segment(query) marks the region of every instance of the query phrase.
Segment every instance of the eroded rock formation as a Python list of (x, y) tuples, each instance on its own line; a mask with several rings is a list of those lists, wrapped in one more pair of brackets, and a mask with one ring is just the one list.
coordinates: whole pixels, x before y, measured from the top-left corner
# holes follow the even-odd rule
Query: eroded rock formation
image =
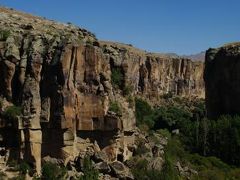
[(123, 86), (127, 87), (129, 86), (133, 89), (133, 93), (138, 95), (144, 96), (152, 101), (158, 100), (159, 96), (164, 94), (169, 93), (182, 96), (193, 96), (204, 97), (204, 93), (203, 72), (204, 64), (200, 62), (193, 62), (189, 59), (178, 57), (173, 57), (161, 54), (152, 53), (148, 53), (127, 45), (122, 44), (118, 43), (106, 42), (100, 42), (101, 46), (103, 49), (104, 53), (108, 55), (109, 61), (112, 69), (117, 67), (122, 69), (122, 73), (124, 78), (123, 82)]
[[(134, 105), (131, 106), (124, 94), (124, 89), (129, 88), (128, 96), (141, 96), (156, 104), (162, 94), (171, 93), (183, 96), (204, 96), (203, 73), (203, 63), (193, 62), (188, 59), (165, 56), (158, 54), (153, 54), (138, 50), (130, 46), (116, 43), (98, 42), (93, 34), (70, 24), (62, 24), (7, 9), (0, 8), (0, 94), (6, 103), (12, 103), (22, 107), (22, 113), (14, 123), (9, 125), (6, 119), (1, 118), (1, 128), (0, 133), (3, 138), (3, 145), (10, 150), (10, 155), (17, 159), (24, 159), (36, 166), (37, 171), (40, 172), (42, 158), (50, 156), (67, 161), (91, 152), (102, 151), (108, 155), (109, 161), (114, 161), (118, 158), (122, 160), (131, 158), (134, 141), (133, 135), (135, 127)], [(120, 87), (116, 88), (112, 83), (111, 78), (112, 71), (118, 67), (123, 77)], [(111, 101), (118, 101), (122, 110), (121, 116), (108, 110)], [(10, 126), (13, 131), (6, 133)]]
[(204, 78), (206, 86), (206, 105), (208, 117), (214, 119), (224, 114), (228, 114), (233, 115), (240, 114), (240, 108), (239, 104), (240, 100), (240, 89), (239, 85), (240, 77), (240, 43), (232, 43), (216, 49), (209, 49), (206, 54)]

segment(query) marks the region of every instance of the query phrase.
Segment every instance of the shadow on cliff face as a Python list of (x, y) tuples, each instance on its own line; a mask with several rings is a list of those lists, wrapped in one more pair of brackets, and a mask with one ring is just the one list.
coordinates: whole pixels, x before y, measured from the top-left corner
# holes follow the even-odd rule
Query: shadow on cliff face
[(112, 142), (114, 138), (114, 136), (118, 135), (117, 134), (117, 131), (77, 131), (77, 136), (83, 138), (83, 139), (87, 139), (88, 138), (92, 144), (93, 143), (96, 141), (101, 149), (110, 145), (113, 144)]
[[(61, 92), (63, 86), (65, 81), (64, 76), (62, 71), (62, 67), (61, 63), (55, 64), (57, 65), (52, 65), (48, 63), (48, 59), (46, 59), (41, 72), (40, 92), (41, 104), (41, 117), (40, 122), (41, 120), (42, 139), (41, 154), (42, 157), (49, 156), (59, 158), (64, 158), (63, 155), (62, 149), (64, 146), (64, 133), (66, 128), (62, 127), (64, 119), (62, 118), (64, 102)], [(55, 55), (58, 60), (60, 55), (57, 49)]]
[(4, 155), (5, 157), (9, 162), (18, 160), (20, 156), (20, 152), (19, 150), (20, 146), (19, 141), (19, 131), (17, 129), (10, 127), (0, 128), (1, 136), (0, 147), (5, 148), (6, 152)]
[(64, 155), (62, 151), (62, 149), (64, 146), (64, 138), (63, 140), (64, 132), (65, 130), (56, 129), (52, 129), (48, 128), (46, 124), (44, 123), (42, 123), (42, 157), (48, 156), (58, 158), (56, 159), (61, 158), (59, 159), (63, 158), (64, 160)]

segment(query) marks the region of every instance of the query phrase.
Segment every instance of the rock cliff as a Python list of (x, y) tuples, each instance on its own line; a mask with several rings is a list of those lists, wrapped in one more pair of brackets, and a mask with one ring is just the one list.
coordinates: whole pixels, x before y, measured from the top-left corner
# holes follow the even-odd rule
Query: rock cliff
[(231, 115), (240, 114), (240, 109), (239, 105), (240, 99), (240, 90), (239, 86), (240, 74), (239, 70), (240, 66), (240, 43), (231, 43), (233, 44), (228, 44), (220, 48), (213, 49), (209, 49), (206, 54), (204, 77), (206, 88), (206, 105), (208, 117), (213, 119), (218, 117), (223, 114), (229, 114)]
[[(10, 153), (8, 158), (23, 159), (33, 164), (38, 172), (40, 172), (42, 158), (49, 156), (64, 160), (65, 163), (77, 157), (93, 151), (103, 151), (107, 153), (110, 161), (118, 159), (128, 159), (132, 154), (135, 128), (134, 103), (131, 105), (128, 99), (135, 96), (141, 96), (156, 105), (163, 94), (170, 93), (188, 97), (193, 96), (204, 97), (203, 62), (194, 62), (185, 58), (179, 58), (150, 53), (119, 43), (99, 42), (92, 33), (71, 24), (63, 24), (0, 7), (0, 93), (2, 101), (1, 106), (1, 112), (13, 105), (21, 107), (21, 114), (11, 121), (3, 116), (0, 117), (1, 146), (6, 148)], [(111, 111), (111, 104), (117, 101), (121, 109), (121, 114)], [(117, 71), (117, 84), (113, 79), (113, 73)]]

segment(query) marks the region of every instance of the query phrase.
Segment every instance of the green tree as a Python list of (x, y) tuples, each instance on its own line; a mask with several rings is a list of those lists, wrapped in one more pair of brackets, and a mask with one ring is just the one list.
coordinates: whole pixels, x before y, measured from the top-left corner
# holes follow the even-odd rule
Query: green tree
[(11, 106), (7, 107), (5, 111), (4, 111), (2, 115), (3, 115), (3, 117), (9, 120), (16, 120), (17, 116), (20, 116), (21, 114), (22, 108), (18, 106), (12, 105), (14, 106)]
[(117, 101), (111, 101), (109, 107), (109, 111), (115, 112), (117, 115), (122, 115), (122, 111), (121, 107)]
[(138, 98), (135, 98), (135, 115), (137, 122), (137, 124), (138, 126), (144, 124), (149, 126), (147, 127), (151, 127), (150, 128), (154, 126), (154, 122), (152, 118), (152, 115), (153, 111), (151, 107), (147, 102), (142, 99)]
[(99, 174), (99, 173), (95, 168), (94, 170), (93, 165), (91, 160), (88, 156), (84, 158), (83, 161), (83, 166), (82, 170), (84, 174), (84, 175), (80, 177), (80, 180), (98, 180)]
[(65, 167), (59, 167), (58, 165), (48, 162), (44, 164), (42, 168), (42, 177), (43, 179), (52, 180), (59, 180), (64, 179), (67, 173), (67, 171)]
[(121, 88), (123, 84), (124, 78), (124, 76), (122, 72), (121, 68), (115, 67), (116, 68), (112, 68), (111, 76), (111, 80), (112, 84), (115, 88)]

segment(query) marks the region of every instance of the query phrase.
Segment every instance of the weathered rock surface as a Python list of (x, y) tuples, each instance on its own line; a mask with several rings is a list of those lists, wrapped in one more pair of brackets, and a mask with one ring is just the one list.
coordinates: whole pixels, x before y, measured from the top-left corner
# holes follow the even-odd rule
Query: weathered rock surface
[(128, 168), (122, 163), (118, 161), (116, 161), (112, 163), (111, 162), (110, 166), (113, 172), (113, 176), (114, 176), (120, 179), (134, 179), (133, 175), (132, 174)]
[(152, 101), (158, 101), (161, 94), (162, 95), (169, 93), (182, 96), (193, 96), (204, 97), (204, 91), (203, 74), (204, 64), (201, 62), (193, 62), (189, 59), (178, 57), (173, 57), (165, 55), (153, 53), (148, 53), (127, 45), (116, 43), (102, 41), (100, 44), (102, 47), (105, 54), (107, 54), (112, 69), (117, 68), (121, 69), (124, 78), (123, 81), (123, 87), (131, 87), (133, 90), (133, 94), (138, 94), (144, 96)]
[[(9, 127), (5, 125), (1, 126), (0, 133), (3, 138), (3, 146), (10, 150), (10, 155), (17, 159), (24, 159), (36, 166), (36, 170), (40, 173), (41, 161), (45, 156), (63, 160), (64, 164), (76, 157), (86, 155), (93, 156), (95, 152), (101, 151), (108, 155), (108, 161), (125, 160), (132, 156), (133, 151), (135, 123), (134, 110), (134, 104), (130, 106), (127, 97), (123, 97), (125, 88), (131, 89), (129, 96), (142, 96), (155, 104), (162, 95), (169, 93), (185, 96), (204, 97), (203, 70), (203, 63), (193, 62), (188, 59), (165, 56), (158, 54), (153, 54), (138, 50), (130, 46), (116, 43), (98, 42), (94, 35), (86, 30), (69, 24), (63, 24), (7, 9), (0, 7), (0, 95), (8, 102), (22, 107), (22, 114), (12, 128), (12, 132), (6, 133)], [(123, 77), (121, 87), (117, 88), (112, 84), (111, 77), (114, 68), (119, 68)], [(122, 116), (108, 111), (110, 101), (118, 101), (122, 109)], [(0, 118), (1, 124), (8, 124), (4, 119)], [(99, 157), (99, 159), (106, 159), (106, 157)]]
[(231, 115), (240, 114), (240, 108), (239, 104), (240, 100), (240, 88), (239, 84), (240, 78), (240, 43), (232, 43), (216, 49), (209, 49), (206, 54), (204, 78), (206, 87), (206, 105), (207, 113), (209, 118), (216, 118), (223, 114), (229, 114)]

